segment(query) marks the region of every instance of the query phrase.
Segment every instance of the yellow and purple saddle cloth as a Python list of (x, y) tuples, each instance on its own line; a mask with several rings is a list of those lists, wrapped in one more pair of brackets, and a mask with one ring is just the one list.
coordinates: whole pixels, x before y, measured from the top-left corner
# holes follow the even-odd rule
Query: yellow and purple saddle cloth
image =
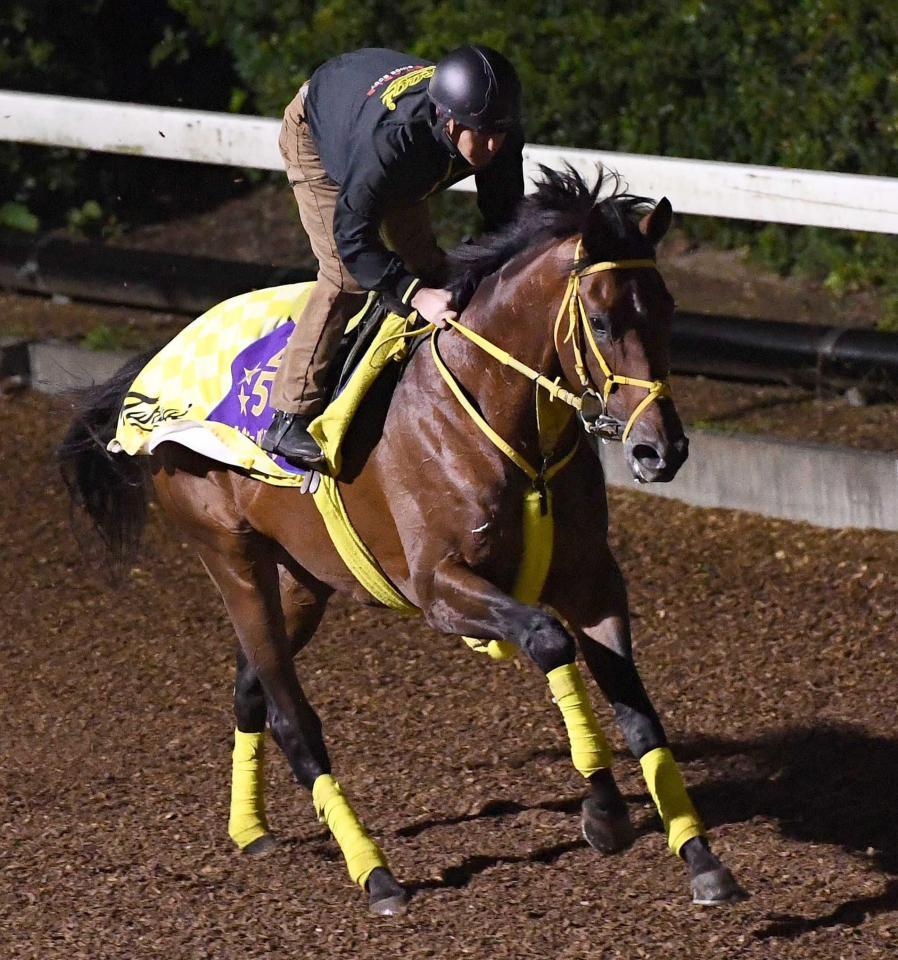
[[(275, 413), (270, 403), (270, 389), (288, 339), (312, 289), (313, 283), (299, 283), (253, 291), (220, 303), (192, 322), (146, 364), (125, 396), (110, 451), (149, 455), (161, 441), (174, 441), (219, 462), (243, 469), (265, 482), (285, 486), (302, 486), (307, 472), (263, 451), (259, 444)], [(389, 313), (341, 394), (309, 428), (327, 455), (333, 474), (340, 470), (340, 443), (365, 393), (389, 360), (402, 356), (409, 320)], [(368, 310), (369, 303), (346, 327), (349, 331)]]

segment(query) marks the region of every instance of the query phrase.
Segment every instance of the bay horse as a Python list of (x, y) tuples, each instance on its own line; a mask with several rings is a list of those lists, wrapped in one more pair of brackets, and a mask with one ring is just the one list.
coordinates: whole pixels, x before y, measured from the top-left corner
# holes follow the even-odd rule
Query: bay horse
[[(356, 531), (391, 584), (438, 632), (512, 644), (546, 676), (571, 740), (573, 763), (588, 781), (581, 822), (584, 838), (603, 853), (622, 851), (635, 835), (611, 769), (611, 752), (594, 716), (575, 661), (578, 647), (644, 773), (672, 848), (687, 864), (694, 903), (717, 904), (744, 896), (732, 874), (712, 852), (633, 659), (625, 582), (606, 541), (608, 514), (603, 474), (590, 434), (621, 440), (632, 475), (640, 482), (668, 482), (687, 458), (687, 441), (667, 385), (673, 301), (655, 264), (655, 247), (671, 224), (671, 205), (626, 194), (615, 175), (611, 192), (601, 193), (610, 178), (600, 169), (592, 187), (576, 172), (543, 169), (541, 181), (510, 226), (456, 252), (454, 290), (463, 309), (454, 327), (432, 333), (431, 347), (412, 350), (391, 393), (376, 389), (356, 416), (346, 439), (338, 487)], [(107, 451), (125, 393), (142, 365), (133, 361), (103, 386), (90, 388), (57, 453), (70, 492), (119, 557), (136, 548), (144, 518), (149, 476), (162, 512), (197, 552), (221, 595), (237, 635), (234, 773), (229, 833), (246, 853), (263, 853), (273, 845), (262, 802), (261, 764), (266, 724), (342, 849), (350, 875), (368, 895), (369, 908), (380, 915), (403, 912), (409, 899), (333, 777), (320, 720), (304, 694), (293, 660), (318, 627), (328, 599), (336, 590), (363, 603), (376, 603), (341, 559), (312, 499), (295, 488), (273, 486), (171, 442), (162, 442), (149, 458)], [(526, 545), (525, 505), (535, 492), (543, 518), (551, 508), (550, 561), (533, 596), (523, 600), (514, 587)], [(541, 391), (579, 406), (579, 417), (561, 418), (548, 443), (537, 400)]]

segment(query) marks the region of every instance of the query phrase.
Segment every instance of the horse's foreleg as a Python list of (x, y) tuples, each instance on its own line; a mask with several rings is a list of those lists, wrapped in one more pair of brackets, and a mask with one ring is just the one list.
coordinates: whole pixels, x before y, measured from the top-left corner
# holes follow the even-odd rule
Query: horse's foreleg
[(442, 632), (486, 640), (506, 640), (515, 644), (546, 675), (558, 668), (573, 664), (576, 654), (576, 644), (573, 638), (557, 619), (542, 610), (519, 602), (471, 570), (460, 561), (453, 559), (439, 563), (434, 573), (433, 595), (422, 610), (429, 624)]
[[(258, 549), (248, 540), (225, 554), (202, 548), (202, 558), (225, 603), (248, 666), (263, 691), (272, 734), (283, 751), (297, 780), (311, 792), (316, 813), (329, 827), (343, 852), (351, 878), (368, 892), (370, 908), (376, 913), (395, 913), (403, 911), (408, 898), (406, 891), (396, 882), (379, 847), (366, 832), (338, 783), (333, 778), (319, 718), (304, 695), (294, 668), (295, 638), (288, 633), (289, 614), (279, 588), (277, 565), (265, 549)], [(245, 716), (250, 724), (258, 727), (260, 712), (256, 703), (256, 711), (248, 710)], [(258, 736), (262, 731), (249, 731), (250, 736)]]
[[(559, 708), (569, 737), (573, 765), (590, 783), (594, 794), (610, 804), (615, 801), (625, 820), (626, 810), (610, 773), (611, 750), (597, 721), (575, 660), (577, 644), (558, 620), (543, 610), (522, 604), (461, 565), (446, 562), (436, 571), (437, 598), (426, 612), (430, 623), (442, 631), (473, 636), (482, 639), (503, 639), (515, 643), (546, 676), (554, 701)], [(619, 850), (628, 843), (632, 832), (628, 822), (616, 824), (601, 840), (596, 837), (596, 844), (608, 852)]]
[(614, 711), (619, 726), (631, 750), (640, 763), (646, 783), (660, 815), (671, 850), (684, 859), (690, 868), (694, 902), (702, 904), (721, 903), (744, 895), (730, 872), (711, 851), (700, 819), (686, 790), (680, 770), (669, 748), (662, 724), (641, 680), (633, 658), (626, 590), (622, 575), (613, 563), (603, 582), (604, 609), (593, 625), (580, 627), (578, 638), (585, 660), (592, 674)]

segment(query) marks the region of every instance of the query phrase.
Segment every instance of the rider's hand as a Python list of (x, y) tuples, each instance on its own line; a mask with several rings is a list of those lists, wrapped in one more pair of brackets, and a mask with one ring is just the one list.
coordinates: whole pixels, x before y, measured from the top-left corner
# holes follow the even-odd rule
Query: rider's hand
[(447, 320), (456, 319), (457, 313), (453, 308), (451, 292), (447, 290), (421, 287), (412, 297), (411, 305), (425, 321), (432, 323), (444, 330), (447, 325)]

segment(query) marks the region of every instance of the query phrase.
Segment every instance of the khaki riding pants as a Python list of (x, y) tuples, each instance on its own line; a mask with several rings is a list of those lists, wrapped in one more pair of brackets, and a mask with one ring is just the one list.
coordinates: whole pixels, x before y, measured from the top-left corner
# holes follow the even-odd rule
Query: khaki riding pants
[[(334, 212), (340, 188), (325, 173), (305, 118), (305, 98), (308, 84), (304, 84), (285, 112), (279, 139), (279, 147), (299, 210), (300, 218), (318, 263), (317, 281), (285, 349), (283, 358), (272, 386), (272, 405), (277, 409), (311, 418), (321, 413), (326, 404), (325, 386), (329, 367), (337, 349), (347, 322), (363, 307), (367, 293), (352, 276), (339, 257), (334, 238)], [(381, 237), (413, 273), (440, 276), (445, 268), (445, 255), (435, 241), (426, 202), (421, 201), (389, 212), (381, 226)]]

